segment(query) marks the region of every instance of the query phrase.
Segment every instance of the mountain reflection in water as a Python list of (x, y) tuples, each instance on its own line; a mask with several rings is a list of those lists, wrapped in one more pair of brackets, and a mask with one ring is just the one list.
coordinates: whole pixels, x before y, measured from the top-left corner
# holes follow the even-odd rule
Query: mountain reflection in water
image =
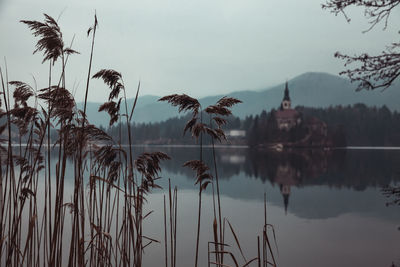
[[(391, 266), (392, 262), (399, 265), (400, 259), (399, 245), (400, 241), (400, 207), (384, 205), (389, 201), (381, 192), (382, 187), (400, 183), (400, 150), (348, 150), (342, 149), (328, 151), (314, 150), (294, 150), (287, 152), (256, 151), (246, 148), (219, 147), (216, 151), (216, 158), (220, 180), (222, 212), (233, 224), (247, 256), (255, 256), (257, 250), (256, 239), (262, 229), (263, 219), (263, 198), (266, 191), (268, 220), (275, 228), (279, 247), (278, 266), (303, 266), (307, 267), (320, 266)], [(163, 228), (163, 195), (168, 187), (168, 178), (172, 179), (171, 184), (178, 187), (177, 266), (189, 266), (193, 265), (198, 198), (198, 187), (194, 185), (194, 172), (182, 166), (186, 161), (199, 158), (199, 150), (195, 147), (167, 147), (137, 146), (133, 148), (135, 155), (145, 152), (160, 151), (166, 152), (172, 159), (163, 163), (160, 184), (164, 189), (157, 190), (148, 196), (147, 210), (155, 210), (144, 226), (145, 235), (161, 240), (164, 235)], [(212, 187), (208, 187), (203, 196), (201, 242), (199, 266), (205, 266), (207, 258), (207, 242), (213, 239), (212, 226)], [(163, 262), (163, 244), (155, 244), (148, 248), (144, 266), (160, 266)], [(204, 148), (203, 156), (213, 173), (212, 152), (211, 148)], [(227, 241), (234, 245), (234, 240)], [(72, 178), (68, 183), (73, 184)]]
[[(397, 248), (400, 241), (400, 206), (386, 206), (388, 200), (381, 192), (382, 187), (400, 183), (400, 150), (349, 150), (341, 149), (328, 151), (316, 150), (294, 150), (287, 152), (256, 151), (244, 148), (218, 148), (216, 157), (220, 182), (223, 212), (236, 226), (243, 242), (255, 251), (254, 240), (263, 221), (263, 194), (267, 193), (268, 218), (277, 230), (277, 236), (280, 253), (279, 266), (390, 266), (392, 262), (400, 264), (400, 253)], [(183, 206), (190, 205), (186, 202), (193, 201), (192, 206), (195, 210), (197, 189), (194, 185), (193, 171), (181, 166), (188, 160), (199, 158), (198, 148), (155, 148), (147, 147), (136, 150), (161, 150), (169, 154), (173, 160), (164, 163), (162, 177), (171, 179), (181, 192), (190, 194), (183, 201)], [(203, 154), (209, 166), (212, 166), (212, 149), (205, 148)], [(209, 227), (205, 226), (206, 236), (205, 241), (212, 240), (212, 233), (207, 231)], [(190, 215), (181, 214), (185, 224), (194, 218), (189, 219)], [(211, 189), (207, 189), (210, 203), (203, 206), (212, 205)], [(203, 223), (210, 225), (210, 218)], [(166, 180), (162, 180), (163, 186), (167, 185)]]

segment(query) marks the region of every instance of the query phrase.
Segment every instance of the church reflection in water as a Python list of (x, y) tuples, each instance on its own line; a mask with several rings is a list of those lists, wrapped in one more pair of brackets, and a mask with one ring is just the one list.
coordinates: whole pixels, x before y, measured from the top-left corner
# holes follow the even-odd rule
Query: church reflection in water
[(287, 213), (288, 204), (289, 202), (289, 198), (291, 191), (291, 186), (294, 186), (298, 184), (298, 180), (296, 179), (301, 175), (296, 170), (286, 163), (285, 165), (278, 165), (276, 175), (274, 180), (278, 185), (279, 183), (280, 190), (284, 200), (285, 213)]
[[(293, 212), (303, 207), (302, 214), (309, 210), (305, 205), (319, 205), (324, 203), (331, 206), (331, 213), (358, 205), (357, 210), (363, 209), (366, 204), (372, 197), (379, 198), (383, 194), (365, 195), (365, 199), (358, 198), (354, 199), (352, 194), (346, 195), (346, 192), (368, 192), (367, 188), (374, 188), (378, 190), (387, 185), (400, 182), (400, 150), (357, 150), (335, 149), (328, 150), (316, 149), (294, 149), (281, 151), (255, 150), (248, 148), (220, 147), (215, 150), (219, 178), (223, 184), (221, 188), (221, 193), (234, 198), (247, 199), (263, 199), (263, 191), (267, 188), (275, 187), (277, 189), (269, 192), (269, 201), (279, 204), (283, 202), (285, 210)], [(195, 189), (193, 172), (191, 169), (182, 167), (184, 163), (190, 160), (199, 158), (199, 147), (136, 147), (134, 153), (138, 154), (147, 151), (162, 151), (168, 154), (173, 160), (163, 162), (162, 168), (165, 177), (171, 177), (171, 181), (177, 183), (178, 189)], [(214, 174), (212, 148), (206, 147), (203, 150), (203, 159)], [(327, 216), (328, 208), (320, 206), (318, 210), (320, 216)], [(162, 186), (167, 186), (166, 182), (161, 178), (160, 182)], [(337, 210), (332, 209), (332, 205), (337, 205)], [(314, 201), (318, 197), (318, 204)], [(181, 181), (175, 178), (182, 177)], [(260, 182), (265, 185), (261, 187)]]
[(313, 150), (301, 149), (295, 149), (279, 152), (275, 151), (246, 149), (233, 151), (228, 149), (222, 149), (217, 153), (220, 155), (218, 164), (221, 175), (221, 179), (228, 179), (235, 175), (239, 175), (248, 179), (254, 178), (278, 187), (283, 200), (285, 212), (287, 212), (291, 196), (295, 188), (303, 189), (315, 186), (323, 186), (329, 188), (334, 188), (340, 190), (345, 189), (349, 189), (353, 191), (363, 191), (371, 187), (379, 189), (392, 183), (396, 183), (400, 182), (400, 151), (357, 151), (341, 149), (327, 151), (318, 149)]
[[(268, 151), (255, 153), (253, 160), (257, 160), (258, 164), (265, 165), (267, 178), (272, 184), (278, 185), (283, 198), (285, 213), (287, 212), (292, 187), (298, 187), (302, 186), (304, 181), (308, 181), (317, 179), (326, 173), (328, 168), (328, 160), (332, 155), (332, 151), (314, 150), (305, 150), (292, 150), (285, 152), (280, 152)], [(261, 177), (265, 177), (262, 172), (265, 168), (259, 168)]]

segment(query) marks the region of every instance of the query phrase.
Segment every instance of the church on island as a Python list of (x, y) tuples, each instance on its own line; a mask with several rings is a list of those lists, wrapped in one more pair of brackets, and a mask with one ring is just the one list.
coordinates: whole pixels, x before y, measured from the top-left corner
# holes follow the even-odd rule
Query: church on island
[(289, 94), (288, 83), (287, 81), (285, 85), (284, 96), (282, 102), (279, 109), (275, 112), (275, 117), (277, 124), (279, 130), (285, 130), (287, 131), (301, 124), (302, 119), (301, 118), (301, 114), (296, 110), (291, 108), (291, 100)]
[(267, 129), (265, 139), (267, 146), (278, 149), (285, 147), (330, 147), (335, 146), (332, 141), (332, 139), (328, 132), (328, 127), (325, 122), (313, 116), (306, 116), (300, 112), (301, 108), (296, 109), (292, 108), (292, 102), (290, 95), (288, 82), (285, 83), (283, 98), (278, 109), (273, 109), (270, 113), (271, 118), (266, 126)]

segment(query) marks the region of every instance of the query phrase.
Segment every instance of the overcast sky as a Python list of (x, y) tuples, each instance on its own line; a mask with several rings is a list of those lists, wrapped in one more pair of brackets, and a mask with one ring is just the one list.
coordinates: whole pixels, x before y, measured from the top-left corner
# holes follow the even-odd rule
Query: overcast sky
[[(382, 32), (383, 24), (366, 33), (361, 32), (369, 27), (361, 9), (354, 9), (349, 12), (352, 20), (349, 25), (342, 16), (336, 16), (321, 8), (321, 0), (170, 0), (99, 0), (95, 1), (73, 0), (64, 1), (44, 0), (0, 0), (0, 56), (7, 58), (10, 80), (21, 80), (33, 84), (32, 74), (36, 79), (39, 89), (47, 86), (48, 64), (41, 64), (41, 54), (32, 56), (36, 40), (19, 20), (43, 20), (43, 13), (59, 18), (58, 22), (64, 33), (65, 42), (69, 43), (75, 34), (73, 48), (82, 53), (71, 58), (67, 70), (67, 87), (76, 91), (77, 102), (83, 99), (90, 47), (90, 40), (86, 35), (87, 30), (93, 23), (93, 14), (97, 11), (99, 26), (96, 38), (93, 72), (105, 68), (112, 68), (121, 72), (128, 90), (128, 96), (133, 98), (139, 78), (142, 83), (141, 95), (150, 94), (159, 96), (174, 93), (185, 93), (198, 97), (248, 89), (255, 90), (281, 83), (305, 72), (316, 71), (336, 74), (343, 69), (343, 62), (333, 57), (335, 51), (353, 54), (360, 52), (379, 53), (388, 44), (399, 39), (398, 28), (400, 21), (400, 10), (395, 10), (391, 17), (389, 28)], [(100, 83), (93, 81), (88, 98), (93, 101), (104, 101), (109, 91)]]

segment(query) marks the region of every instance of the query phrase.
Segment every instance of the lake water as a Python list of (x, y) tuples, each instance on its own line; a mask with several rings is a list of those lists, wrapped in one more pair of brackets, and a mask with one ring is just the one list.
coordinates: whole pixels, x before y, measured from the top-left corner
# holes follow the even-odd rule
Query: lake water
[[(279, 266), (389, 266), (393, 263), (400, 264), (400, 206), (386, 206), (391, 199), (384, 196), (381, 190), (383, 186), (397, 184), (400, 180), (400, 151), (390, 150), (337, 150), (328, 152), (296, 150), (289, 153), (255, 151), (245, 148), (218, 148), (217, 153), (217, 162), (220, 180), (222, 209), (223, 216), (229, 219), (237, 234), (247, 260), (257, 256), (257, 235), (261, 236), (264, 219), (264, 191), (267, 197), (267, 221), (275, 227), (278, 249), (275, 254)], [(173, 159), (164, 164), (160, 184), (167, 188), (167, 178), (178, 187), (177, 266), (192, 266), (194, 262), (198, 203), (198, 189), (194, 184), (194, 172), (182, 166), (184, 162), (191, 159), (198, 159), (199, 153), (197, 148), (137, 147), (136, 152), (160, 150), (169, 154)], [(200, 242), (200, 266), (207, 266), (207, 242), (213, 240), (212, 227), (213, 217), (212, 190), (210, 186), (203, 196), (201, 237)], [(163, 241), (163, 191), (156, 191), (149, 198), (148, 208), (156, 210), (145, 226), (145, 234)], [(145, 266), (160, 266), (164, 260), (164, 245), (155, 243), (145, 255)], [(226, 231), (227, 241), (232, 247), (231, 251), (244, 263), (230, 231)], [(202, 154), (211, 163), (211, 149), (206, 148)]]
[[(329, 151), (309, 150), (294, 150), (290, 152), (275, 152), (257, 151), (241, 147), (219, 147), (216, 151), (221, 193), (222, 215), (230, 221), (236, 233), (247, 261), (257, 256), (257, 236), (261, 236), (264, 222), (264, 192), (267, 200), (267, 222), (274, 226), (278, 248), (274, 252), (278, 265), (283, 267), (358, 266), (389, 266), (393, 263), (400, 267), (400, 206), (386, 205), (392, 198), (385, 197), (382, 192), (383, 187), (389, 185), (400, 185), (400, 150), (342, 149)], [(193, 266), (195, 257), (198, 204), (198, 186), (194, 185), (194, 172), (182, 166), (186, 161), (199, 158), (199, 151), (197, 147), (133, 147), (136, 155), (146, 151), (162, 151), (168, 154), (172, 159), (163, 163), (160, 184), (164, 189), (156, 190), (147, 197), (146, 211), (154, 210), (143, 226), (144, 235), (159, 240), (160, 244), (154, 243), (145, 249), (144, 266), (164, 266), (164, 237), (163, 196), (167, 195), (168, 177), (172, 185), (178, 187), (177, 254), (177, 266)], [(212, 186), (203, 192), (199, 266), (207, 266), (207, 242), (212, 240), (213, 207)], [(231, 233), (227, 228), (225, 242), (231, 246), (229, 249), (243, 266), (244, 262)], [(72, 167), (65, 183), (66, 201), (70, 199), (73, 190)], [(211, 148), (204, 148), (203, 155), (209, 166), (213, 166)], [(273, 241), (271, 230), (268, 234)], [(258, 266), (256, 262), (249, 266)]]

